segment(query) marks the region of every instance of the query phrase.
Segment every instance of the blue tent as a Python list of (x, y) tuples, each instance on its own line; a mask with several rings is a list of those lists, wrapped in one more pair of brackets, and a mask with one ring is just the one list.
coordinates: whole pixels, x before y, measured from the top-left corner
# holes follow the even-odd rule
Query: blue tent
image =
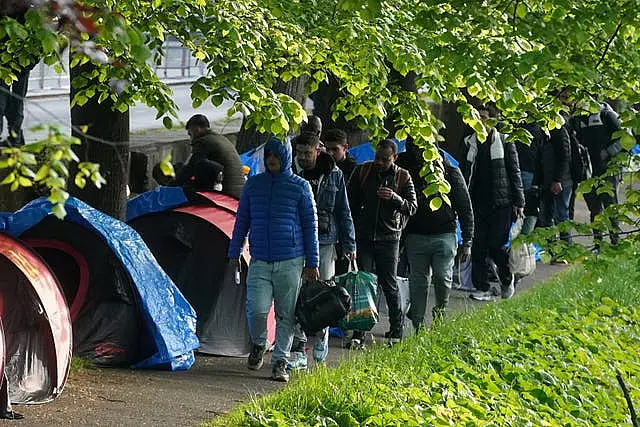
[[(132, 285), (136, 293), (141, 314), (142, 330), (148, 336), (139, 338), (141, 351), (146, 357), (132, 366), (136, 368), (154, 368), (174, 370), (190, 369), (194, 362), (194, 350), (200, 345), (195, 333), (196, 325), (196, 313), (168, 276), (160, 267), (140, 236), (126, 224), (98, 211), (81, 201), (71, 197), (65, 205), (67, 216), (65, 220), (92, 232), (105, 242), (130, 276)], [(51, 215), (51, 203), (45, 198), (40, 198), (28, 204), (20, 210), (12, 214), (5, 214), (0, 217), (0, 230), (18, 238)]]

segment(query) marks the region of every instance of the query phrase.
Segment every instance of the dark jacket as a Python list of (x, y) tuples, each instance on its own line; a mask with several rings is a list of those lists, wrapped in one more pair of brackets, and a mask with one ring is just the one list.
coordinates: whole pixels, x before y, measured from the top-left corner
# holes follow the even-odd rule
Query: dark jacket
[(418, 206), (416, 214), (411, 217), (405, 230), (407, 234), (431, 235), (456, 232), (456, 217), (460, 223), (463, 245), (471, 248), (473, 236), (474, 220), (470, 197), (464, 178), (459, 168), (451, 164), (445, 157), (441, 155), (445, 178), (451, 188), (448, 194), (452, 205), (445, 203), (436, 211), (430, 210), (430, 202), (436, 195), (428, 197), (423, 192), (427, 186), (425, 179), (420, 176), (420, 171), (425, 163), (420, 150), (412, 144), (407, 143), (407, 151), (398, 156), (397, 164), (409, 171), (414, 182)]
[[(343, 173), (338, 168), (334, 159), (328, 154), (321, 151), (315, 164), (320, 177), (317, 190), (315, 190), (315, 198), (319, 224), (318, 239), (321, 245), (340, 243), (345, 252), (352, 253), (356, 251), (355, 231), (351, 215)], [(305, 177), (303, 169), (294, 171), (300, 176)]]
[(569, 134), (566, 127), (564, 126), (559, 129), (550, 130), (550, 136), (542, 145), (539, 150), (539, 156), (537, 171), (535, 178), (535, 183), (544, 190), (549, 190), (552, 183), (557, 182), (571, 186), (572, 182), (570, 167), (571, 155), (571, 143)]
[[(473, 193), (479, 189), (474, 187), (480, 174), (490, 174), (482, 176), (490, 185), (490, 198), (487, 202), (486, 208), (490, 210), (512, 206), (524, 207), (525, 201), (518, 157), (515, 144), (504, 142), (505, 136), (496, 131), (492, 129), (487, 140), (483, 144), (491, 144), (483, 148), (489, 150), (490, 159), (487, 163), (487, 170), (476, 170), (476, 159), (479, 149), (479, 144), (474, 134), (465, 138), (463, 150), (464, 158), (461, 164), (461, 169), (468, 184), (469, 192), (473, 197)], [(478, 214), (476, 205), (474, 203), (474, 212)]]
[(350, 181), (357, 166), (357, 162), (355, 158), (351, 154), (347, 152), (345, 159), (339, 162), (336, 162), (337, 167), (342, 171), (345, 181), (348, 187)]
[(600, 112), (589, 116), (581, 116), (577, 118), (578, 124), (575, 128), (579, 142), (588, 149), (591, 162), (592, 170), (594, 176), (602, 175), (606, 170), (608, 166), (608, 159), (603, 161), (600, 154), (602, 150), (606, 150), (609, 158), (613, 157), (623, 150), (618, 140), (612, 137), (613, 133), (620, 129), (621, 124), (617, 114), (606, 104), (602, 104)]
[(239, 259), (248, 234), (250, 255), (256, 259), (268, 262), (282, 261), (296, 258), (305, 254), (307, 267), (319, 267), (319, 248), (317, 234), (317, 221), (315, 204), (310, 185), (307, 181), (293, 173), (291, 167), (291, 149), (289, 144), (285, 144), (274, 138), (265, 144), (265, 167), (267, 152), (273, 152), (281, 160), (281, 173), (273, 174), (267, 171), (249, 178), (243, 190), (238, 207), (234, 229), (228, 252), (230, 259)]
[(527, 123), (520, 126), (529, 132), (533, 137), (529, 145), (523, 143), (519, 141), (515, 142), (518, 155), (520, 170), (535, 173), (538, 162), (537, 156), (539, 151), (539, 149), (547, 138), (547, 137), (543, 130), (537, 123)]
[(175, 180), (175, 185), (183, 185), (189, 181), (195, 174), (199, 163), (204, 160), (211, 160), (219, 163), (224, 167), (223, 186), (223, 192), (237, 198), (241, 195), (245, 180), (242, 170), (243, 164), (235, 147), (225, 136), (215, 134), (210, 131), (206, 134), (193, 140), (191, 155), (187, 163), (178, 173)]
[[(358, 240), (371, 241), (399, 241), (403, 230), (406, 225), (408, 218), (416, 212), (417, 204), (415, 189), (409, 172), (394, 164), (386, 171), (382, 173), (378, 172), (373, 162), (366, 162), (357, 167), (351, 180), (349, 193), (356, 233)], [(391, 188), (396, 194), (391, 200), (383, 200), (377, 197), (377, 190), (384, 186)]]

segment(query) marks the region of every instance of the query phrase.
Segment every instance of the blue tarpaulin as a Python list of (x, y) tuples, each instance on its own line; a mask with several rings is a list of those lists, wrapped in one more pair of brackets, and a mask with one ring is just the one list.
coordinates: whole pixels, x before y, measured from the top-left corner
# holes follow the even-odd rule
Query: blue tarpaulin
[(187, 203), (188, 199), (186, 196), (182, 187), (160, 187), (154, 190), (144, 193), (130, 200), (127, 205), (127, 221), (145, 214), (165, 211)]
[[(125, 268), (131, 277), (134, 288), (138, 295), (145, 326), (151, 337), (154, 347), (146, 350), (151, 356), (135, 364), (132, 368), (154, 368), (176, 370), (189, 369), (195, 361), (193, 350), (200, 346), (196, 335), (196, 313), (168, 276), (161, 268), (140, 236), (126, 224), (101, 212), (74, 198), (70, 198), (65, 205), (67, 213), (66, 219), (98, 234), (109, 246)], [(51, 203), (45, 198), (40, 198), (28, 204), (20, 210), (12, 214), (4, 214), (0, 223), (0, 228), (16, 238), (51, 214)]]

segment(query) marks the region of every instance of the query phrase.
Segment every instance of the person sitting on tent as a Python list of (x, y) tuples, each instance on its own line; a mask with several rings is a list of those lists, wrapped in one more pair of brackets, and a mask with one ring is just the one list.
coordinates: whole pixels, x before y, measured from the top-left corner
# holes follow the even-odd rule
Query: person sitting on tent
[(207, 170), (206, 164), (203, 168), (201, 164), (211, 160), (223, 166), (224, 173), (222, 184), (223, 192), (237, 198), (240, 197), (245, 181), (242, 169), (243, 165), (234, 145), (224, 136), (212, 133), (208, 119), (204, 115), (198, 114), (191, 117), (186, 124), (186, 129), (192, 141), (192, 153), (185, 165), (180, 169), (171, 185), (181, 186), (190, 181), (198, 171)]
[[(294, 172), (308, 181), (311, 185), (316, 201), (318, 219), (318, 235), (320, 247), (320, 280), (331, 280), (335, 274), (335, 263), (337, 258), (336, 245), (340, 241), (344, 252), (344, 256), (351, 261), (355, 261), (356, 249), (355, 232), (348, 201), (345, 180), (340, 170), (331, 156), (320, 150), (320, 140), (316, 135), (305, 133), (296, 137), (293, 141), (296, 153), (296, 164), (294, 168)], [(316, 361), (324, 361), (328, 353), (328, 346), (329, 330), (326, 328), (317, 334), (313, 348), (313, 356)], [(304, 345), (307, 341), (302, 331), (297, 330), (294, 351), (304, 354)]]
[[(181, 185), (185, 190), (202, 191), (223, 191), (224, 167), (219, 163), (212, 160), (204, 159), (198, 162), (192, 170), (192, 175), (189, 179)], [(176, 185), (174, 180), (163, 172), (159, 163), (154, 168), (152, 173), (153, 177), (159, 185), (166, 186)], [(173, 167), (180, 173), (185, 166), (182, 164), (177, 164)]]
[(279, 381), (289, 381), (289, 375), (286, 368), (293, 339), (295, 320), (295, 308), (301, 284), (300, 278), (307, 280), (317, 280), (319, 276), (319, 259), (318, 228), (315, 203), (310, 184), (302, 178), (293, 174), (291, 146), (272, 137), (265, 145), (265, 172), (249, 178), (241, 195), (228, 255), (237, 272), (240, 267), (240, 257), (248, 234), (251, 259), (246, 280), (247, 294), (247, 314), (252, 345), (252, 349), (248, 359), (248, 368), (254, 370), (261, 369), (267, 340), (267, 317), (273, 302), (276, 312), (276, 342), (272, 360), (272, 378)]

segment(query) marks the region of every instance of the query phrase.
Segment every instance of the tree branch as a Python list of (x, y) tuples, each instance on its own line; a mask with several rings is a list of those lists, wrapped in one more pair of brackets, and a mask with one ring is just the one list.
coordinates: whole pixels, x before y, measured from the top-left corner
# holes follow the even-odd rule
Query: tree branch
[(625, 383), (620, 372), (617, 372), (616, 378), (617, 378), (619, 384), (622, 389), (624, 396), (628, 406), (631, 417), (631, 422), (633, 427), (639, 427), (638, 422), (638, 417), (635, 411), (628, 388), (627, 388)]
[(604, 60), (608, 52), (613, 41), (616, 37), (622, 25), (622, 19), (618, 24), (614, 32), (607, 42), (607, 43), (603, 52), (600, 58), (595, 67), (596, 71), (601, 64)]

